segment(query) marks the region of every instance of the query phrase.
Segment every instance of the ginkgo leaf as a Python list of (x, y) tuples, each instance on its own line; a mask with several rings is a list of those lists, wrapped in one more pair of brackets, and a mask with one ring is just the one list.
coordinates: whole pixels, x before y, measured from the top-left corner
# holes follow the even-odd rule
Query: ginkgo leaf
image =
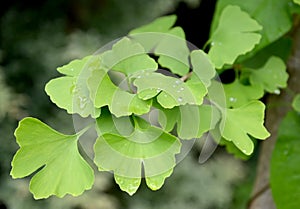
[(252, 136), (259, 139), (266, 139), (270, 134), (263, 125), (264, 121), (264, 111), (265, 107), (263, 103), (259, 101), (252, 101), (247, 104), (235, 109), (223, 109), (222, 113), (222, 117), (220, 125), (220, 130), (222, 137), (227, 140), (233, 142), (244, 154), (249, 155), (253, 152), (254, 146), (253, 142), (248, 135)]
[(184, 82), (179, 79), (173, 77), (162, 75), (164, 74), (149, 72), (145, 72), (143, 73), (137, 74), (133, 83), (137, 88), (137, 93), (139, 97), (144, 100), (147, 100), (157, 96), (157, 100), (160, 105), (165, 108), (172, 108), (176, 106), (188, 104), (192, 104), (201, 105), (203, 101), (203, 98), (207, 92), (206, 87), (200, 81), (198, 82), (190, 81)]
[(288, 74), (286, 71), (286, 66), (285, 64), (280, 58), (276, 57), (270, 57), (263, 67), (259, 69), (255, 70), (254, 69), (251, 71), (250, 80), (251, 84), (256, 85), (260, 85), (268, 92), (277, 94), (280, 93), (279, 87), (280, 88), (284, 88), (287, 86)]
[(141, 99), (135, 94), (130, 93), (118, 87), (113, 83), (105, 70), (94, 70), (91, 76), (87, 82), (90, 93), (90, 97), (94, 104), (98, 108), (108, 106), (110, 110), (114, 115), (118, 117), (130, 115), (133, 113), (140, 115), (147, 113), (151, 107), (151, 100), (145, 101)]
[(121, 72), (128, 76), (129, 75), (134, 73), (138, 71), (146, 70), (150, 70), (155, 71), (158, 66), (154, 59), (150, 58), (146, 53), (144, 48), (137, 42), (126, 37), (125, 37), (113, 45), (112, 50), (107, 51), (101, 54), (101, 62), (103, 69), (107, 69), (116, 71)]
[(234, 108), (236, 108), (244, 105), (250, 102), (250, 101), (259, 99), (264, 96), (264, 91), (262, 87), (259, 85), (245, 85), (241, 83), (239, 79), (236, 79), (233, 83), (227, 84), (223, 84), (224, 89), (226, 97), (226, 103), (227, 107)]
[(148, 32), (167, 32), (175, 23), (177, 18), (176, 15), (170, 15), (168, 16), (160, 17), (156, 19), (152, 22), (146, 25), (144, 25), (131, 31), (129, 34), (143, 33)]
[(191, 79), (197, 78), (196, 79), (201, 81), (206, 87), (209, 87), (211, 83), (212, 78), (215, 76), (216, 72), (214, 68), (213, 64), (208, 56), (204, 51), (200, 50), (193, 50), (190, 55), (192, 67), (192, 71), (193, 73)]
[(300, 94), (297, 94), (294, 98), (292, 104), (292, 106), (295, 111), (300, 112)]
[(208, 53), (212, 61), (217, 69), (221, 68), (226, 64), (233, 64), (236, 59), (240, 55), (244, 54), (252, 50), (256, 44), (258, 44), (261, 38), (261, 34), (255, 33), (263, 28), (245, 12), (241, 10), (238, 6), (229, 5), (225, 7), (220, 16), (219, 25), (213, 33), (210, 38), (211, 47)]
[(150, 52), (165, 36), (166, 38), (166, 33), (170, 30), (175, 23), (177, 18), (176, 15), (169, 15), (171, 16), (166, 16), (155, 19), (154, 21), (146, 25), (140, 27), (133, 30), (129, 33), (130, 37), (139, 42), (144, 48), (147, 52)]
[(155, 48), (154, 53), (159, 56), (158, 63), (163, 67), (170, 69), (170, 71), (174, 73), (182, 76), (188, 73), (189, 71), (189, 56), (190, 52), (187, 46), (185, 38), (185, 34), (182, 28), (180, 27), (176, 27), (167, 32), (170, 35), (165, 35)]
[(199, 106), (193, 105), (185, 105), (169, 109), (159, 108), (159, 112), (158, 121), (164, 130), (170, 132), (175, 126), (177, 123), (177, 134), (180, 139), (192, 139), (199, 138), (206, 132), (212, 129), (214, 129), (217, 123), (220, 119), (220, 112), (214, 106), (208, 105), (203, 105)]
[[(95, 156), (94, 160), (100, 170), (110, 171), (114, 172), (116, 182), (119, 184), (121, 189), (132, 195), (138, 189), (142, 172), (142, 165), (144, 168), (145, 177), (149, 179), (145, 181), (151, 189), (159, 189), (164, 181), (170, 174), (165, 174), (175, 167), (175, 154), (180, 153), (181, 143), (177, 138), (163, 131), (162, 129), (152, 126), (142, 119), (134, 116), (134, 131), (128, 136), (124, 136), (115, 132), (111, 133), (106, 133), (99, 136), (94, 146)], [(102, 129), (100, 121), (97, 124), (100, 131)], [(107, 120), (113, 120), (113, 118), (106, 117)], [(119, 130), (116, 126), (113, 130)], [(114, 121), (119, 120), (116, 117)], [(111, 121), (110, 124), (116, 124)]]
[(83, 191), (91, 188), (94, 181), (94, 174), (91, 168), (81, 156), (78, 150), (77, 144), (80, 133), (76, 135), (64, 135), (50, 128), (50, 127), (38, 120), (33, 118), (25, 118), (20, 122), (18, 127), (15, 132), (15, 135), (20, 148), (15, 155), (12, 162), (12, 167), (11, 174), (13, 178), (23, 178), (37, 171), (30, 181), (30, 190), (36, 199), (46, 198), (52, 195), (62, 197), (67, 194), (71, 194), (75, 196), (80, 195)]
[(179, 106), (179, 113), (177, 125), (177, 131), (179, 138), (184, 139), (190, 139), (199, 138), (206, 132), (212, 129), (214, 129), (217, 123), (220, 119), (220, 113), (217, 109), (216, 107), (209, 105), (202, 105), (200, 106), (190, 105)]
[(300, 5), (300, 0), (293, 0), (294, 2), (295, 3)]
[(243, 58), (248, 58), (260, 50), (277, 40), (281, 37), (285, 35), (291, 28), (293, 24), (293, 17), (291, 14), (291, 10), (296, 9), (292, 3), (291, 5), (291, 0), (281, 0), (275, 3), (273, 0), (249, 1), (232, 0), (218, 0), (217, 3), (214, 14), (214, 18), (211, 27), (211, 31), (214, 31), (216, 29), (219, 22), (219, 18), (224, 8), (230, 5), (234, 5), (239, 6), (242, 10), (246, 12), (264, 28), (259, 32), (262, 36), (260, 43), (250, 52)]
[(46, 93), (48, 94), (52, 102), (56, 104), (59, 107), (66, 110), (70, 114), (78, 113), (83, 117), (91, 116), (97, 118), (100, 114), (100, 109), (96, 109), (93, 104), (89, 97), (89, 91), (87, 87), (86, 81), (90, 74), (93, 69), (100, 67), (100, 61), (99, 57), (95, 56), (88, 56), (80, 60), (75, 60), (64, 66), (58, 68), (57, 70), (62, 73), (66, 75), (61, 77), (50, 80), (46, 85), (45, 88)]

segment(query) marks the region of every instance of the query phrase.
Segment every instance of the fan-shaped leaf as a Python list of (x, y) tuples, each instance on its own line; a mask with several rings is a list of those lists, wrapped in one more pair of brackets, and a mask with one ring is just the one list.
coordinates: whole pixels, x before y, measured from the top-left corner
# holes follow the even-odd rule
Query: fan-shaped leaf
[(81, 134), (73, 135), (65, 135), (55, 131), (37, 119), (31, 118), (25, 118), (20, 123), (15, 133), (20, 148), (15, 155), (12, 162), (12, 167), (11, 174), (13, 178), (22, 178), (31, 174), (40, 169), (32, 178), (30, 182), (30, 189), (36, 199), (46, 198), (52, 195), (62, 197), (67, 194), (71, 194), (76, 196), (81, 194), (85, 190), (91, 188), (94, 181), (94, 176), (93, 171), (79, 153), (77, 146), (77, 141)]
[(226, 64), (233, 64), (237, 57), (248, 52), (252, 50), (256, 44), (258, 44), (261, 38), (261, 34), (255, 33), (263, 28), (245, 12), (241, 10), (238, 6), (228, 5), (230, 6), (225, 7), (221, 14), (218, 26), (212, 34), (210, 39), (211, 47), (208, 53), (210, 57), (216, 68), (220, 69)]
[(89, 97), (89, 91), (86, 83), (89, 76), (92, 70), (100, 67), (100, 60), (98, 56), (88, 56), (80, 60), (75, 60), (64, 66), (57, 69), (60, 72), (66, 75), (66, 76), (61, 77), (50, 80), (46, 85), (45, 88), (46, 93), (50, 96), (51, 101), (55, 103), (59, 107), (66, 110), (70, 114), (77, 113), (84, 117), (91, 115), (93, 117), (98, 117), (100, 114), (100, 109), (96, 109), (93, 104)]
[(115, 175), (115, 181), (119, 184), (121, 189), (132, 195), (139, 187), (142, 169), (143, 165), (147, 184), (151, 189), (159, 189), (162, 185), (166, 177), (168, 177), (175, 166), (175, 154), (180, 152), (181, 143), (177, 138), (156, 127), (151, 126), (147, 122), (140, 118), (134, 118), (135, 126), (133, 132), (128, 136), (124, 136), (119, 133), (118, 132), (115, 121), (120, 119), (107, 116), (106, 114), (106, 121), (111, 120), (110, 124), (114, 124), (113, 133), (105, 133), (105, 130), (102, 130), (102, 124), (98, 121), (98, 128), (103, 135), (100, 135), (96, 142), (94, 149), (95, 151), (95, 162), (99, 168), (99, 170), (113, 171)]
[(263, 125), (264, 119), (264, 111), (265, 107), (264, 104), (258, 101), (254, 101), (235, 109), (224, 109), (222, 113), (222, 118), (220, 126), (220, 130), (221, 134), (226, 140), (231, 141), (244, 153), (249, 156), (253, 151), (254, 147), (253, 143), (248, 134), (256, 138), (261, 139), (265, 139), (270, 135), (266, 129)]

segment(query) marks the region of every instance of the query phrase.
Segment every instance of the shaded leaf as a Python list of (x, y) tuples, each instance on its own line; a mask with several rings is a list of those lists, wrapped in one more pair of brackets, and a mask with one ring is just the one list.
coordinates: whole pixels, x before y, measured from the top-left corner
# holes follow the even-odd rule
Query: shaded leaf
[(292, 106), (295, 111), (300, 112), (300, 94), (297, 94), (294, 98), (292, 104)]
[(300, 118), (298, 113), (293, 111), (289, 112), (282, 122), (279, 128), (278, 135), (274, 150), (272, 154), (271, 163), (270, 184), (274, 200), (278, 209), (291, 209), (298, 208), (300, 203), (299, 195), (300, 191), (300, 167), (298, 166), (300, 163), (300, 143), (299, 136)]
[(251, 84), (256, 85), (260, 85), (268, 92), (277, 94), (280, 93), (279, 87), (280, 88), (284, 88), (287, 86), (288, 74), (286, 71), (286, 66), (285, 64), (280, 58), (276, 57), (270, 57), (268, 61), (266, 62), (264, 66), (259, 69), (251, 71), (250, 80)]
[(291, 29), (292, 25), (292, 16), (290, 12), (291, 2), (290, 0), (284, 0), (276, 1), (270, 0), (252, 1), (230, 0), (219, 0), (217, 3), (212, 24), (211, 29), (211, 35), (215, 31), (218, 26), (221, 14), (225, 8), (229, 5), (235, 5), (239, 6), (242, 10), (246, 12), (260, 24), (263, 28), (260, 32), (262, 37), (260, 42), (251, 53), (247, 54), (247, 58), (251, 56), (256, 52), (273, 42), (284, 35)]

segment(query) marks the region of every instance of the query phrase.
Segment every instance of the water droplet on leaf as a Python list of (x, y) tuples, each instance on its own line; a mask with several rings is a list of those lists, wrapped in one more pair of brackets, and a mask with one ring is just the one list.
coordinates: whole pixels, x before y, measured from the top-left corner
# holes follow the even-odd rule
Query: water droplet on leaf
[(277, 88), (274, 92), (274, 94), (280, 95), (278, 94), (280, 94), (280, 90), (278, 89)]
[(178, 102), (182, 102), (183, 100), (182, 96), (181, 98), (180, 96), (178, 99)]

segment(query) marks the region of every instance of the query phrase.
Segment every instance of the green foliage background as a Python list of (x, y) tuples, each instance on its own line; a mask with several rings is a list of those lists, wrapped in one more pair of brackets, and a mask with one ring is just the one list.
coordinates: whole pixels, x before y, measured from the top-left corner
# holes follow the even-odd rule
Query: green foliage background
[[(245, 208), (251, 189), (256, 159), (256, 152), (247, 165), (230, 155), (224, 154), (224, 149), (219, 149), (212, 160), (202, 166), (197, 164), (198, 149), (193, 149), (191, 154), (175, 170), (173, 177), (169, 179), (163, 189), (155, 193), (145, 190), (143, 186), (134, 197), (130, 197), (120, 192), (118, 187), (112, 183), (111, 174), (97, 174), (94, 188), (77, 198), (68, 197), (64, 199), (52, 198), (40, 201), (34, 201), (28, 190), (28, 179), (12, 181), (8, 174), (10, 169), (10, 161), (17, 148), (12, 133), (17, 125), (17, 121), (28, 115), (37, 117), (63, 133), (72, 133), (73, 125), (69, 123), (72, 118), (63, 111), (59, 111), (49, 100), (43, 90), (45, 84), (50, 78), (57, 77), (56, 67), (64, 64), (73, 59), (91, 54), (101, 46), (112, 40), (128, 33), (131, 29), (149, 22), (157, 17), (175, 11), (181, 0), (159, 0), (149, 1), (133, 0), (129, 3), (121, 0), (93, 1), (80, 1), (68, 2), (56, 0), (27, 6), (21, 2), (13, 4), (5, 10), (1, 10), (0, 29), (0, 131), (1, 135), (0, 142), (0, 203), (14, 209), (25, 208), (87, 208), (124, 209), (128, 208), (137, 209), (155, 208), (159, 209), (170, 208), (221, 208), (239, 209)], [(260, 34), (270, 37), (264, 40), (255, 48), (255, 52), (276, 40), (275, 43), (263, 49), (263, 55), (257, 54), (252, 59), (243, 62), (253, 54), (247, 54), (238, 59), (245, 73), (238, 78), (242, 81), (246, 73), (254, 69), (265, 70), (263, 65), (270, 57), (270, 51), (285, 60), (288, 56), (291, 44), (289, 39), (279, 38), (289, 30), (291, 26), (289, 20), (281, 18), (281, 33), (275, 33), (267, 25), (271, 23), (264, 22), (270, 12), (264, 12), (265, 16), (254, 12), (252, 4), (243, 3), (244, 1), (232, 1), (220, 0), (216, 10), (216, 19), (226, 3), (233, 2), (256, 18), (261, 20), (260, 25), (268, 27)], [(276, 93), (277, 88), (285, 87), (285, 82), (281, 80), (269, 87), (268, 83), (262, 88), (271, 93)], [(284, 18), (295, 8), (285, 8), (287, 0), (283, 0), (277, 9)], [(191, 7), (198, 7), (200, 2), (196, 0), (185, 0), (184, 2)], [(243, 154), (239, 153), (227, 144), (227, 150), (238, 156)], [(280, 146), (274, 156), (281, 158)], [(217, 35), (209, 41), (219, 42)], [(216, 27), (217, 23), (213, 21), (212, 34)], [(239, 92), (234, 96), (243, 97), (243, 92)], [(285, 204), (284, 200), (278, 200), (279, 204)], [(274, 182), (279, 180), (273, 175)], [(261, 94), (252, 97), (261, 98)], [(259, 7), (266, 9), (266, 4)], [(255, 83), (257, 78), (249, 81)], [(274, 164), (275, 168), (280, 165)], [(295, 103), (296, 109), (299, 105)], [(257, 26), (254, 31), (258, 30)]]

